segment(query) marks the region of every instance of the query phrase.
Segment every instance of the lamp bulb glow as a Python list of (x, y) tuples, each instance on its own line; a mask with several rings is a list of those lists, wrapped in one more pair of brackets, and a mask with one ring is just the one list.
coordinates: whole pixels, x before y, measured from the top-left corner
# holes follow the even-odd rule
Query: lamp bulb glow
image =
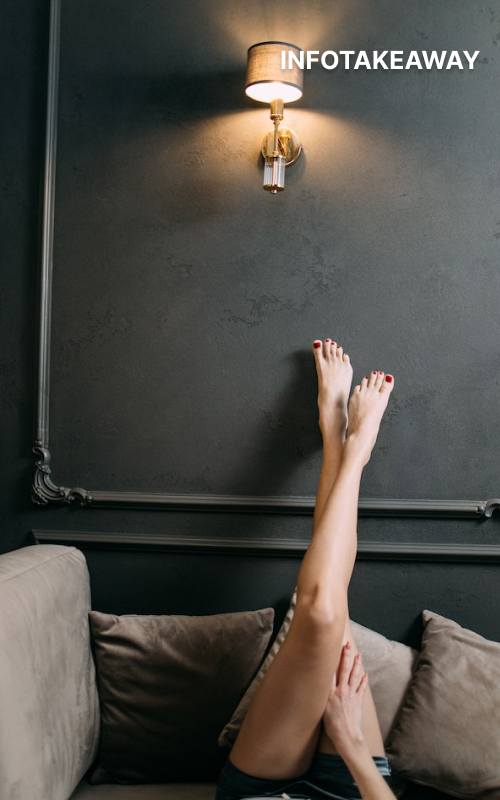
[(257, 101), (270, 104), (274, 99), (281, 99), (286, 103), (294, 102), (302, 97), (302, 91), (297, 87), (283, 82), (275, 81), (264, 81), (248, 85), (245, 90), (247, 96)]

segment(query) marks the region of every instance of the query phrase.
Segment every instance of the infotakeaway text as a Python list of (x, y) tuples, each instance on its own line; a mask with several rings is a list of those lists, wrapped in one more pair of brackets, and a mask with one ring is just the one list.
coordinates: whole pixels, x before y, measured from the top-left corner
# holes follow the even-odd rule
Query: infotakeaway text
[(429, 70), (433, 69), (444, 70), (449, 70), (453, 68), (473, 70), (480, 51), (456, 50), (412, 50), (408, 51), (400, 50), (375, 50), (371, 51), (361, 50), (327, 50), (323, 51), (315, 50), (302, 50), (297, 53), (290, 49), (281, 51), (281, 68), (285, 70), (298, 68), (310, 70), (313, 64), (318, 63), (325, 69), (334, 70), (340, 67), (346, 70), (356, 70), (360, 69), (373, 70)]

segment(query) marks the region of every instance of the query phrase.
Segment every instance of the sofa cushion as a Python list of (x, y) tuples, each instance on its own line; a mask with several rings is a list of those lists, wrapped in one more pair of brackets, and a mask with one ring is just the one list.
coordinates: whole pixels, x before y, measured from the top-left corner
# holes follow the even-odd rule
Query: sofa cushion
[(390, 738), (388, 749), (395, 768), (415, 781), (460, 798), (500, 798), (500, 643), (490, 641), (446, 618), (429, 611), (423, 611), (424, 627), (422, 645), (415, 674)]
[[(216, 784), (191, 784), (185, 783), (138, 785), (121, 786), (109, 784), (93, 786), (83, 782), (71, 797), (71, 800), (214, 800)], [(449, 796), (436, 791), (409, 783), (407, 790), (404, 794), (402, 800), (450, 800)]]
[(91, 621), (95, 650), (101, 706), (101, 737), (98, 761), (90, 778), (93, 783), (121, 782), (128, 783), (212, 780), (217, 778), (224, 756), (217, 747), (217, 734), (255, 673), (263, 657), (272, 633), (274, 610), (269, 608), (258, 611), (200, 616), (170, 615), (115, 615), (92, 612)]
[(120, 786), (111, 784), (93, 785), (82, 783), (71, 797), (71, 800), (214, 800), (216, 784), (192, 784), (184, 783), (137, 785)]
[(90, 643), (88, 616), (90, 601), (89, 579), (84, 556), (77, 549), (56, 545), (35, 545), (0, 556), (0, 792), (2, 800), (67, 800), (94, 757), (99, 729), (98, 701)]
[[(386, 740), (410, 682), (416, 657), (416, 651), (398, 642), (388, 640), (382, 635), (355, 622), (350, 622), (355, 641), (362, 655), (364, 667), (368, 675), (383, 737)], [(295, 591), (285, 618), (264, 662), (226, 725), (219, 736), (219, 745), (228, 749), (232, 746), (257, 688), (283, 643), (291, 626), (296, 604), (296, 591)]]
[(440, 792), (429, 787), (416, 784), (409, 781), (406, 785), (406, 789), (401, 799), (402, 800), (451, 800), (451, 795)]

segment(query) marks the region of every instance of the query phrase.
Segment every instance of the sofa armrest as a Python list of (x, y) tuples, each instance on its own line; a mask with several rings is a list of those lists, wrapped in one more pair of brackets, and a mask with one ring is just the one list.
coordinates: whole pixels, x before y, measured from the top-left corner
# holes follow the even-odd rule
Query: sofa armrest
[(99, 731), (99, 710), (94, 667), (90, 646), (88, 615), (90, 607), (90, 590), (87, 566), (83, 554), (74, 548), (52, 545), (35, 545), (0, 556), (0, 780), (2, 800), (67, 800), (94, 757)]

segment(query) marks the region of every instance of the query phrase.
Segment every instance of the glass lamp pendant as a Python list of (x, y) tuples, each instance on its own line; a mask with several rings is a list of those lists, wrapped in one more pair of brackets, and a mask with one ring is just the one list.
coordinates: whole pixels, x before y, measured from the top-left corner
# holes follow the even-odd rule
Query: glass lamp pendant
[(264, 161), (264, 171), (263, 188), (274, 194), (281, 191), (285, 188), (285, 168), (295, 162), (301, 153), (301, 144), (295, 132), (286, 128), (278, 128), (277, 130), (269, 132), (262, 141), (261, 150)]
[(264, 159), (264, 169), (263, 188), (272, 193), (276, 193), (283, 190), (285, 187), (285, 174), (286, 160), (284, 156), (280, 155)]

